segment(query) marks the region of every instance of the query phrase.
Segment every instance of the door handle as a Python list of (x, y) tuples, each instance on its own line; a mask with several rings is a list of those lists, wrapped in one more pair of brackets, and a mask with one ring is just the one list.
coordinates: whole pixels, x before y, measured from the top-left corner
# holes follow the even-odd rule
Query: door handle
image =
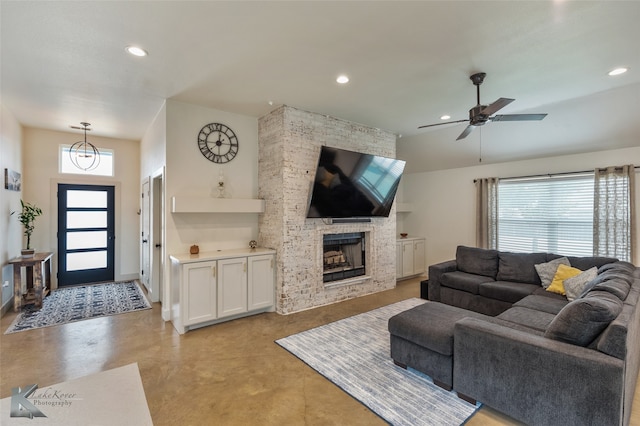
[(144, 239), (143, 238), (142, 243), (148, 243), (148, 240)]
[(158, 243), (156, 244), (155, 245), (156, 248), (160, 248), (161, 246), (162, 245)]

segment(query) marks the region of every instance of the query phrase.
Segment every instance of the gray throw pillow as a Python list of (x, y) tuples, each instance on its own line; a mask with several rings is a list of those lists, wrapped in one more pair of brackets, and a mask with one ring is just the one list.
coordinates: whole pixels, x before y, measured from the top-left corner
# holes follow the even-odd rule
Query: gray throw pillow
[(583, 290), (589, 282), (593, 280), (597, 277), (598, 273), (598, 267), (593, 267), (589, 269), (574, 277), (569, 278), (563, 281), (563, 285), (565, 290), (566, 296), (569, 301), (572, 301), (576, 299), (581, 295)]
[(623, 307), (623, 302), (612, 294), (604, 291), (592, 291), (584, 297), (576, 299), (565, 306), (550, 323), (544, 335), (548, 338), (585, 347), (589, 345), (621, 312)]
[(556, 259), (555, 259), (548, 262), (534, 265), (539, 277), (541, 281), (542, 286), (547, 289), (553, 280), (559, 265), (562, 264), (569, 266), (571, 266), (569, 261), (567, 257), (561, 257)]

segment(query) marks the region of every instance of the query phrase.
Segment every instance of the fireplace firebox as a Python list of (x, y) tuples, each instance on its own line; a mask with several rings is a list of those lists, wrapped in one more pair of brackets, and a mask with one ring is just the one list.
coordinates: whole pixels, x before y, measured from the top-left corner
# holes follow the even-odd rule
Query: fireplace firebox
[(365, 232), (355, 232), (353, 233), (329, 234), (323, 235), (323, 282), (327, 283), (365, 275)]

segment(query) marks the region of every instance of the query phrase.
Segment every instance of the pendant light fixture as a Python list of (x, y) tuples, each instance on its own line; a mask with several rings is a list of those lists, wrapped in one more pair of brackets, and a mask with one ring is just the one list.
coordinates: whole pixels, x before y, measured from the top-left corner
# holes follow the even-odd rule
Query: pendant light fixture
[(84, 141), (79, 141), (75, 143), (70, 147), (69, 152), (71, 161), (76, 168), (86, 171), (90, 171), (96, 169), (100, 162), (100, 154), (98, 150), (94, 145), (87, 141), (86, 132), (91, 130), (89, 127), (91, 123), (84, 122), (79, 123), (84, 127), (71, 126), (71, 128), (76, 129), (84, 130)]

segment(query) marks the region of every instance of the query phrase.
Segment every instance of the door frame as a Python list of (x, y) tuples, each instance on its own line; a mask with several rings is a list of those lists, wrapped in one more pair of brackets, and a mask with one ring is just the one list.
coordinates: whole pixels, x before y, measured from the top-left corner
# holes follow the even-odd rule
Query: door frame
[[(163, 305), (163, 318), (166, 310), (166, 314), (170, 316), (169, 304), (162, 301), (168, 300), (165, 293), (164, 277), (167, 276), (165, 272), (165, 231), (164, 196), (165, 168), (161, 167), (148, 177), (145, 177), (141, 182), (141, 195), (144, 184), (148, 184), (149, 192), (148, 209), (144, 209), (142, 205), (145, 201), (142, 197), (140, 198), (141, 208), (141, 214), (140, 223), (142, 231), (142, 225), (145, 219), (141, 216), (145, 214), (149, 215), (148, 219), (150, 232), (148, 236), (143, 236), (149, 243), (143, 243), (142, 232), (139, 241), (141, 271), (143, 263), (143, 252), (145, 249), (149, 250), (149, 270), (144, 272), (148, 275), (149, 288), (147, 288), (149, 296), (151, 302), (161, 302)], [(143, 282), (142, 275), (139, 280)]]

